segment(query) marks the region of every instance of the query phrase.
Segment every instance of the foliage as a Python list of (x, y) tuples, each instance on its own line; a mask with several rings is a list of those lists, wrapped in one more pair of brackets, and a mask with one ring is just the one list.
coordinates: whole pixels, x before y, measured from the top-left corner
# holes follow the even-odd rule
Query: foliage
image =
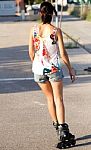
[(91, 10), (90, 10), (87, 15), (86, 20), (91, 21)]
[[(44, 2), (46, 0), (34, 0), (34, 2), (39, 4), (40, 3)], [(49, 0), (47, 1), (51, 2), (51, 0)]]
[(40, 3), (44, 1), (42, 0), (35, 0), (36, 3)]
[(34, 0), (31, 0), (30, 2), (31, 6), (34, 2)]
[(69, 8), (69, 12), (72, 16), (73, 15), (77, 17), (80, 17), (80, 8), (81, 7), (77, 6), (75, 7), (74, 7), (70, 9)]
[(91, 5), (89, 5), (85, 4), (87, 5), (82, 5), (76, 6), (72, 8), (69, 6), (68, 12), (70, 12), (68, 13), (77, 17), (81, 17), (82, 19), (86, 19), (90, 21), (91, 19)]

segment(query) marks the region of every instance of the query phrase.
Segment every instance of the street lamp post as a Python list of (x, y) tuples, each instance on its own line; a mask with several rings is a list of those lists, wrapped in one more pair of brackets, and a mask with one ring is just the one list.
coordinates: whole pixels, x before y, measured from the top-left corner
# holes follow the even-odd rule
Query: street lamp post
[[(55, 7), (58, 14), (58, 1), (58, 0), (54, 1), (56, 2), (55, 5)], [(56, 27), (58, 27), (58, 15), (56, 17)]]
[(51, 5), (53, 2), (53, 0), (51, 0)]
[(62, 0), (61, 6), (60, 19), (59, 26), (61, 29), (62, 18), (63, 6), (63, 0)]

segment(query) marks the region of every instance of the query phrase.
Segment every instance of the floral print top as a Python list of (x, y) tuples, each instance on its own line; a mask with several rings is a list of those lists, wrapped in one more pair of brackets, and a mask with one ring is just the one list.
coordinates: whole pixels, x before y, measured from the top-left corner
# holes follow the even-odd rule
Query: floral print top
[(35, 74), (41, 75), (45, 75), (49, 74), (54, 73), (61, 69), (60, 64), (58, 52), (58, 49), (59, 51), (58, 46), (56, 36), (57, 29), (55, 27), (53, 30), (52, 34), (48, 36), (43, 38), (39, 36), (39, 30), (38, 26), (34, 26), (33, 35), (33, 42), (35, 53), (35, 55), (33, 63), (32, 69)]

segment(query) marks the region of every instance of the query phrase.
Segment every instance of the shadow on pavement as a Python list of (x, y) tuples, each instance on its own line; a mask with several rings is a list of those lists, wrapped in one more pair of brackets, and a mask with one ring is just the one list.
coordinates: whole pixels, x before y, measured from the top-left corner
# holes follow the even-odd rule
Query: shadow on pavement
[(10, 62), (15, 60), (16, 61), (22, 61), (29, 60), (28, 51), (28, 45), (20, 45), (22, 46), (18, 46), (10, 47), (0, 48), (0, 64), (3, 63), (5, 63)]
[(12, 22), (21, 21), (21, 17), (19, 16), (13, 15), (15, 16), (0, 16), (0, 23), (9, 22), (9, 23)]
[(70, 21), (81, 21), (83, 20), (79, 17), (75, 17), (71, 15), (68, 15), (64, 14), (62, 18), (63, 23), (64, 22), (67, 21), (65, 22)]
[[(17, 15), (13, 16), (5, 16), (1, 17), (0, 15), (0, 23), (9, 22), (9, 23), (12, 22), (22, 22), (22, 20), (21, 16), (15, 16)], [(70, 15), (69, 16), (65, 14), (65, 16), (64, 14), (62, 18), (63, 20), (61, 21), (77, 21), (82, 20), (80, 18), (76, 17), (74, 17)], [(25, 21), (31, 21), (29, 16), (29, 18), (25, 17), (27, 18), (23, 21), (27, 22)], [(31, 20), (35, 21), (39, 20), (37, 19), (39, 18), (35, 19), (35, 18)], [(55, 15), (53, 18), (53, 21), (55, 21)], [(59, 21), (60, 19), (60, 15), (58, 15)]]
[[(78, 141), (82, 140), (83, 141), (84, 140), (91, 139), (91, 135), (85, 135), (85, 136), (77, 138), (76, 140)], [(80, 143), (82, 144), (78, 144), (74, 147), (79, 147), (89, 145), (91, 145), (91, 140), (90, 142)]]
[[(33, 79), (29, 80), (25, 79), (27, 80), (19, 80), (15, 79), (17, 80), (5, 81), (0, 81), (0, 94), (7, 93), (15, 93), (22, 92), (35, 91), (40, 90), (39, 86), (38, 85)], [(68, 78), (65, 78), (64, 81), (64, 87), (68, 86), (70, 85), (74, 87), (72, 88), (77, 87), (78, 87), (78, 85), (79, 83), (81, 87), (83, 83), (91, 83), (91, 76), (87, 77), (83, 76), (85, 77), (80, 77), (73, 83), (70, 82), (72, 81)]]
[[(4, 48), (0, 48), (0, 79), (0, 92), (1, 94), (6, 93), (13, 93), (27, 91), (33, 91), (40, 90), (40, 89), (36, 83), (32, 80), (13, 80), (13, 77), (14, 78), (29, 78), (33, 77), (32, 74), (31, 68), (31, 64), (30, 59), (28, 53), (28, 45), (21, 45), (23, 46), (8, 47)], [(91, 76), (87, 76), (83, 75), (85, 76), (79, 76), (77, 80), (73, 83), (75, 88), (77, 85), (80, 84), (80, 86), (84, 83), (91, 83)], [(68, 86), (68, 85), (72, 84), (69, 78), (65, 78), (64, 81), (64, 86)], [(2, 79), (8, 79), (11, 78), (12, 80), (11, 81), (9, 80), (5, 81)], [(90, 63), (88, 67), (91, 65)], [(79, 55), (81, 55), (80, 53)], [(84, 67), (84, 64), (83, 65)]]
[(91, 145), (91, 142), (88, 142), (84, 143), (75, 145), (75, 147), (79, 147), (89, 145)]
[[(80, 20), (82, 21), (80, 18), (71, 16), (70, 14), (70, 16), (66, 15), (63, 15), (62, 18), (62, 22), (77, 21), (81, 21)], [(56, 18), (54, 15), (53, 20), (54, 23), (56, 19)], [(58, 15), (58, 19), (60, 22), (60, 15)]]
[(34, 80), (26, 80), (22, 81), (6, 81), (0, 82), (0, 94), (7, 93), (16, 93), (20, 92), (35, 91), (40, 90), (39, 86), (37, 84)]
[[(71, 49), (71, 55), (73, 55), (74, 53), (73, 54), (72, 51), (73, 48), (73, 53), (74, 51), (74, 50), (78, 52), (75, 52), (75, 54), (76, 55), (86, 54), (82, 52), (84, 51), (80, 52), (82, 51), (79, 51), (79, 48), (81, 47), (76, 47), (72, 46), (74, 47), (67, 47), (66, 50), (68, 50), (70, 52)], [(82, 48), (90, 54), (91, 54), (91, 43), (87, 44), (81, 44), (78, 40), (78, 42), (82, 47), (80, 48)], [(69, 40), (68, 43), (69, 45)], [(67, 43), (66, 42), (66, 44), (67, 44)]]
[(91, 83), (91, 76), (87, 75), (89, 76), (84, 75), (82, 76), (78, 76), (75, 82), (73, 83), (71, 81), (69, 77), (69, 79), (67, 78), (64, 79), (64, 86), (68, 86), (73, 84), (74, 85), (75, 88), (79, 83), (81, 87), (81, 84), (87, 83)]
[(82, 140), (91, 139), (91, 133), (90, 135), (86, 135), (78, 138), (75, 140), (79, 141)]
[[(91, 139), (91, 135), (87, 135), (76, 139), (76, 141), (82, 140)], [(91, 145), (91, 142), (84, 142), (86, 143), (76, 144), (75, 147), (79, 147)], [(58, 143), (57, 149), (63, 149), (61, 148), (60, 147), (60, 143)]]
[(91, 43), (83, 45), (85, 46), (86, 51), (89, 51), (87, 52), (91, 54)]

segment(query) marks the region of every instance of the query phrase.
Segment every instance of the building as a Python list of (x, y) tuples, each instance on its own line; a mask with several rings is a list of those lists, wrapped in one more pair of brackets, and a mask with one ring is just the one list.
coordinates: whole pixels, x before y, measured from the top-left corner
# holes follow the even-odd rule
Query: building
[(16, 9), (16, 4), (15, 0), (0, 0), (0, 16), (9, 15), (15, 15)]
[(16, 12), (22, 12), (22, 10), (25, 11), (25, 7), (24, 0), (0, 0), (0, 16), (11, 16), (16, 14)]

